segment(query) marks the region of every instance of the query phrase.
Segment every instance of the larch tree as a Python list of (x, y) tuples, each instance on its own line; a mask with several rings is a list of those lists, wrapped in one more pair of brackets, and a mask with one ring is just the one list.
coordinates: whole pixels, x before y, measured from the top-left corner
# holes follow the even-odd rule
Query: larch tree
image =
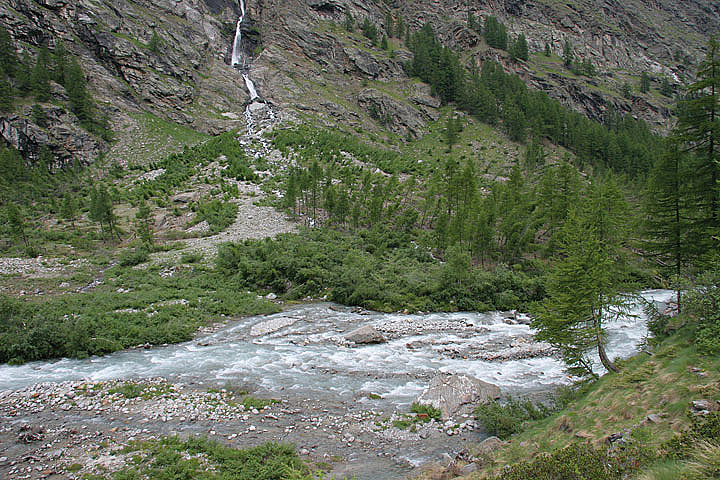
[(626, 230), (627, 205), (612, 179), (607, 179), (591, 185), (582, 204), (571, 211), (561, 231), (561, 257), (554, 266), (547, 283), (548, 296), (537, 309), (533, 327), (538, 330), (537, 338), (551, 344), (558, 349), (572, 374), (583, 376), (596, 376), (590, 354), (593, 349), (597, 351), (601, 364), (610, 372), (618, 372), (618, 368), (607, 355), (605, 344), (606, 339), (605, 324), (614, 316), (624, 311), (628, 305), (629, 298), (621, 294), (624, 274), (621, 250), (623, 237)]
[(693, 179), (697, 208), (705, 214), (700, 226), (708, 232), (706, 239), (709, 243), (712, 234), (717, 234), (720, 227), (720, 190), (718, 186), (720, 179), (720, 44), (713, 38), (708, 45), (708, 52), (706, 58), (699, 66), (696, 81), (688, 86), (686, 99), (679, 103), (679, 123), (674, 137), (684, 144), (686, 150), (695, 153), (695, 162)]

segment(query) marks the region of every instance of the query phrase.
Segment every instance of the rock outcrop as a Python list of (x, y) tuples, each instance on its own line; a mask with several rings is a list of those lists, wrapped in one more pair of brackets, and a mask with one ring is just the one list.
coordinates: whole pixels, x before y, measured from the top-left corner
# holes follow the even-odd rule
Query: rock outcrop
[(441, 374), (432, 379), (427, 389), (416, 399), (419, 404), (428, 404), (441, 410), (444, 418), (448, 418), (457, 413), (461, 406), (470, 403), (485, 403), (499, 398), (501, 393), (499, 387), (470, 376)]

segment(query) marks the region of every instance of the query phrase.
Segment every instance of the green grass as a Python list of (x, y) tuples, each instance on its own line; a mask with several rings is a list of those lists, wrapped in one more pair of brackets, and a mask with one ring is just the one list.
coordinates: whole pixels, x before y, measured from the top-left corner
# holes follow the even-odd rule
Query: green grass
[(112, 473), (91, 474), (95, 479), (130, 480), (142, 479), (153, 480), (183, 479), (200, 478), (207, 480), (278, 480), (282, 479), (309, 480), (316, 478), (309, 466), (300, 460), (292, 446), (283, 444), (269, 443), (248, 449), (234, 449), (205, 438), (190, 438), (169, 437), (161, 439), (143, 442), (134, 442), (114, 454), (124, 457), (126, 466), (119, 471)]
[(277, 306), (239, 288), (237, 282), (200, 268), (180, 269), (174, 276), (162, 276), (163, 266), (153, 265), (144, 270), (116, 267), (105, 271), (105, 284), (87, 293), (68, 293), (51, 297), (39, 297), (42, 302), (0, 296), (0, 362), (20, 363), (64, 356), (81, 358), (93, 355), (100, 355), (146, 343), (153, 344), (175, 343), (189, 340), (200, 326), (218, 321), (222, 315), (233, 316), (277, 312)]
[[(681, 476), (672, 476), (675, 472), (688, 466), (687, 462), (681, 464), (663, 458), (664, 445), (679, 432), (685, 431), (691, 427), (691, 420), (687, 413), (692, 400), (700, 398), (720, 398), (720, 357), (700, 355), (693, 342), (693, 332), (686, 331), (662, 342), (651, 357), (643, 353), (621, 363), (622, 373), (602, 377), (599, 381), (586, 387), (577, 399), (572, 401), (562, 410), (545, 419), (527, 422), (525, 431), (512, 436), (508, 444), (497, 452), (485, 468), (483, 475), (500, 472), (506, 465), (518, 463), (538, 455), (547, 455), (578, 442), (588, 442), (593, 448), (602, 449), (606, 436), (634, 427), (633, 437), (640, 448), (652, 454), (643, 463), (644, 479), (685, 478)], [(650, 412), (659, 415), (661, 419), (660, 423), (643, 422)], [(702, 377), (690, 371), (692, 367), (702, 369), (707, 375)]]

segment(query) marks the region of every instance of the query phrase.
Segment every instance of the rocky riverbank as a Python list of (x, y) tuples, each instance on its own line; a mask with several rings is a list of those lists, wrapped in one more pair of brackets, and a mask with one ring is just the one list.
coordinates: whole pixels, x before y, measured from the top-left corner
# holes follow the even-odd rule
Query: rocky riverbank
[(0, 392), (0, 476), (10, 479), (81, 478), (85, 474), (105, 474), (122, 469), (127, 462), (120, 450), (133, 442), (156, 439), (165, 436), (206, 436), (237, 448), (245, 448), (270, 441), (295, 443), (300, 455), (311, 464), (319, 465), (340, 476), (356, 474), (360, 478), (393, 478), (406, 473), (421, 463), (456, 455), (467, 441), (478, 441), (484, 438), (467, 412), (445, 421), (417, 420), (417, 415), (388, 410), (379, 399), (360, 402), (326, 401), (298, 398), (288, 395), (266, 399), (260, 394), (249, 395), (239, 387), (217, 388), (196, 384), (172, 383), (162, 377), (135, 381), (88, 382), (84, 381), (38, 384), (20, 390)]

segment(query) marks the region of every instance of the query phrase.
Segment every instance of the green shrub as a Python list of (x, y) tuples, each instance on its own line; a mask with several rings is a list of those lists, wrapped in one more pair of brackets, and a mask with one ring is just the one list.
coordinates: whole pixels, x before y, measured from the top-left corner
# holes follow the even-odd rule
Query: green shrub
[(442, 413), (440, 409), (436, 408), (431, 405), (420, 404), (416, 402), (413, 402), (410, 411), (419, 415), (427, 415), (428, 419), (440, 420)]
[(135, 266), (148, 261), (149, 257), (149, 252), (144, 248), (135, 248), (131, 250), (126, 250), (122, 252), (120, 256), (119, 261), (120, 266), (126, 267), (130, 267)]
[(513, 434), (518, 433), (522, 430), (523, 423), (532, 420), (538, 420), (547, 417), (552, 413), (553, 410), (542, 404), (534, 404), (527, 400), (523, 401), (510, 398), (504, 405), (496, 401), (479, 405), (475, 411), (476, 418), (482, 425), (488, 434), (494, 435), (502, 439), (506, 439)]
[(237, 204), (228, 202), (223, 202), (219, 200), (212, 200), (198, 206), (198, 218), (207, 221), (210, 226), (212, 232), (216, 233), (222, 231), (231, 225), (235, 220), (237, 216), (238, 208)]

